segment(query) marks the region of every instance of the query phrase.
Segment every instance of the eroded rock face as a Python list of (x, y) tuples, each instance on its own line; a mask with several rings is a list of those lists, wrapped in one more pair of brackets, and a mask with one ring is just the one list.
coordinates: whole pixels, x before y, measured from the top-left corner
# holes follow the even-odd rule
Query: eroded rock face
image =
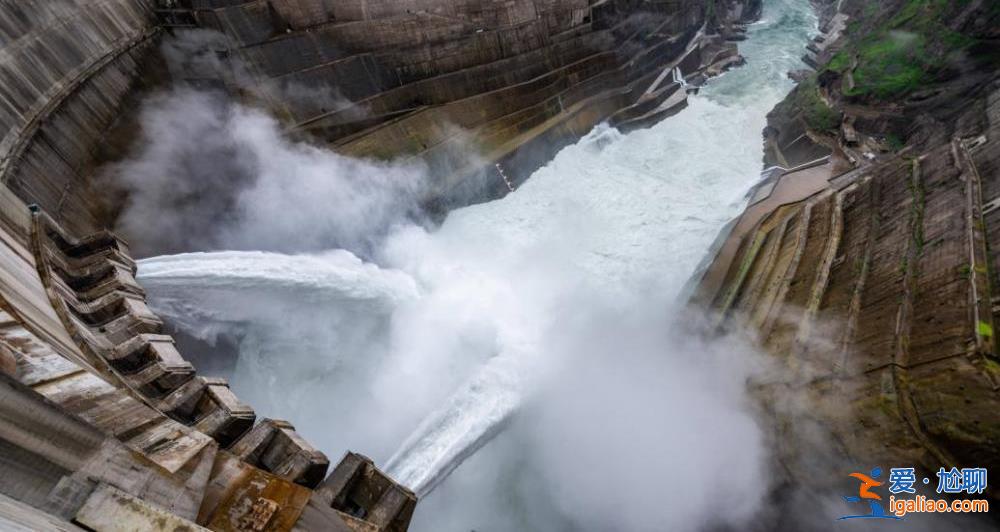
[[(718, 258), (703, 281), (700, 301), (718, 313), (721, 327), (749, 326), (780, 363), (771, 381), (761, 383), (758, 392), (772, 415), (778, 457), (792, 482), (822, 489), (831, 470), (860, 464), (913, 465), (926, 477), (942, 466), (1000, 467), (1000, 392), (1000, 367), (994, 335), (1000, 242), (1000, 88), (996, 56), (984, 51), (996, 32), (998, 11), (984, 2), (944, 3), (898, 2), (861, 3), (844, 0), (840, 12), (821, 2), (828, 36), (818, 39), (809, 52), (819, 71), (807, 77), (770, 115), (765, 137), (765, 166), (780, 165), (772, 190), (759, 190), (727, 244), (739, 250)], [(760, 211), (773, 195), (789, 194), (785, 201)], [(829, 181), (814, 185), (817, 170)], [(828, 155), (806, 168), (796, 167)]]

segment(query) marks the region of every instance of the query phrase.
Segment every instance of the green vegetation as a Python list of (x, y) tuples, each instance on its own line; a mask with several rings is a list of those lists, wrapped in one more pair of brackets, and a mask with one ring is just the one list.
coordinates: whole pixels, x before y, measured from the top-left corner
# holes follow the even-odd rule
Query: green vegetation
[(850, 66), (850, 59), (847, 53), (843, 51), (840, 51), (831, 58), (826, 67), (829, 70), (837, 72), (842, 72)]
[(948, 13), (949, 8), (963, 8), (972, 0), (909, 0), (906, 4), (888, 23), (888, 27), (892, 29), (904, 28), (920, 30), (926, 33), (951, 30), (944, 25), (943, 17)]
[(878, 13), (875, 2), (865, 8), (865, 20), (858, 24), (848, 24), (848, 32), (854, 44), (832, 57), (826, 68), (841, 74), (851, 67), (851, 59), (857, 57), (858, 67), (853, 71), (854, 87), (844, 92), (851, 96), (870, 96), (885, 100), (904, 96), (933, 81), (944, 70), (951, 55), (958, 51), (966, 50), (976, 44), (976, 39), (955, 31), (947, 26), (948, 18), (972, 0), (910, 0), (890, 19), (874, 25), (865, 24)]
[(898, 151), (902, 149), (905, 145), (904, 140), (894, 133), (890, 133), (886, 135), (886, 142), (889, 148), (893, 151)]
[(919, 34), (892, 31), (861, 45), (858, 54), (858, 68), (853, 72), (855, 86), (848, 94), (873, 94), (881, 98), (888, 98), (909, 93), (931, 80), (930, 72), (935, 66), (928, 61), (925, 39)]
[(804, 121), (811, 130), (819, 132), (838, 130), (841, 120), (840, 113), (829, 106), (821, 97), (814, 76), (810, 78), (802, 82), (795, 92), (795, 107), (802, 111)]
[(994, 381), (1000, 381), (1000, 363), (997, 363), (994, 359), (987, 357), (983, 357), (984, 370), (992, 376)]
[(946, 25), (949, 8), (963, 8), (972, 0), (909, 0), (906, 6), (889, 23), (890, 29), (904, 29), (925, 35), (934, 42), (943, 46), (942, 52), (947, 53), (968, 48), (977, 42), (974, 38), (953, 30)]

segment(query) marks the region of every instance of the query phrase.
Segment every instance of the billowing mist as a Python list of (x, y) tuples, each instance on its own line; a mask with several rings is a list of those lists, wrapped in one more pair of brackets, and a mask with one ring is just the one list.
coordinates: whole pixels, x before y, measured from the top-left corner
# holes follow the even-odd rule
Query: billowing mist
[(595, 309), (569, 321), (560, 342), (562, 362), (546, 387), (528, 404), (524, 422), (515, 427), (515, 437), (524, 439), (541, 487), (567, 529), (652, 531), (659, 530), (691, 530), (724, 526), (744, 528), (760, 508), (773, 479), (767, 468), (763, 434), (750, 415), (745, 382), (758, 358), (740, 339), (703, 342), (691, 333), (663, 323), (661, 311), (670, 304), (653, 307), (639, 304), (626, 309)]
[[(572, 171), (629, 149), (624, 135), (600, 128), (506, 199), (454, 211), (439, 229), (396, 223), (366, 262), (347, 250), (295, 255), (254, 251), (199, 253), (144, 259), (139, 273), (158, 311), (189, 333), (211, 342), (221, 333), (238, 339), (239, 357), (231, 379), (234, 389), (263, 415), (290, 418), (307, 437), (335, 457), (348, 448), (363, 451), (420, 494), (441, 486), (422, 502), (416, 529), (459, 530), (491, 523), (502, 530), (526, 527), (647, 530), (695, 529), (712, 524), (736, 524), (753, 513), (767, 489), (763, 436), (752, 418), (744, 385), (758, 359), (745, 341), (702, 341), (678, 307), (678, 294), (728, 212), (705, 216), (683, 206), (680, 196), (693, 190), (634, 173), (628, 182)], [(518, 477), (516, 484), (487, 476), (491, 470)], [(642, 210), (650, 195), (665, 201), (659, 208)], [(465, 491), (462, 508), (454, 508), (455, 489)], [(724, 510), (713, 505), (720, 497), (733, 498)], [(476, 478), (476, 489), (462, 487), (469, 474)], [(504, 502), (474, 511), (478, 504), (499, 499)], [(484, 461), (491, 464), (463, 467), (463, 460)], [(739, 194), (735, 194), (727, 209), (737, 209)]]
[(139, 152), (106, 170), (106, 175), (129, 193), (127, 206), (120, 221), (120, 229), (140, 243), (156, 243), (156, 250), (136, 249), (140, 254), (198, 249), (260, 249), (286, 251), (366, 247), (394, 222), (415, 215), (427, 177), (419, 162), (394, 163), (354, 160), (306, 143), (288, 140), (276, 120), (263, 111), (228, 101), (224, 95), (190, 88), (180, 88), (148, 98), (141, 113), (142, 135)]
[(696, 530), (743, 525), (759, 511), (772, 482), (763, 430), (754, 419), (746, 385), (763, 363), (744, 338), (702, 339), (699, 320), (683, 311), (683, 289), (721, 227), (739, 211), (747, 187), (757, 178), (761, 154), (759, 138), (766, 112), (791, 86), (785, 76), (813, 24), (807, 5), (797, 6), (779, 20), (758, 26), (746, 48), (751, 64), (712, 83), (684, 112), (650, 129), (626, 135), (602, 125), (559, 155), (504, 199), (454, 210), (438, 228), (421, 222), (417, 198), (434, 176), (412, 163), (357, 161), (288, 138), (264, 112), (183, 87), (149, 100), (144, 110), (141, 146), (107, 175), (131, 194), (120, 228), (163, 251), (212, 251), (149, 258), (140, 262), (140, 277), (156, 310), (185, 332), (210, 344), (224, 336), (238, 347), (231, 387), (261, 415), (293, 420), (299, 431), (336, 461), (347, 448), (364, 453), (424, 497), (415, 515), (414, 530)]
[[(341, 247), (364, 253), (396, 222), (420, 222), (420, 206), (428, 181), (427, 170), (419, 160), (388, 162), (348, 158), (307, 142), (289, 139), (276, 119), (262, 109), (233, 101), (226, 92), (180, 81), (173, 87), (146, 97), (140, 111), (141, 132), (134, 151), (122, 161), (104, 168), (99, 178), (128, 194), (118, 229), (140, 244), (133, 250), (140, 255), (216, 249), (318, 251)], [(210, 79), (224, 69), (213, 50), (224, 36), (201, 29), (165, 41), (161, 50), (174, 79)], [(333, 108), (352, 105), (341, 98), (335, 88), (314, 88), (288, 84), (254, 83), (235, 60), (231, 79), (227, 80), (253, 96), (254, 101), (308, 101)]]

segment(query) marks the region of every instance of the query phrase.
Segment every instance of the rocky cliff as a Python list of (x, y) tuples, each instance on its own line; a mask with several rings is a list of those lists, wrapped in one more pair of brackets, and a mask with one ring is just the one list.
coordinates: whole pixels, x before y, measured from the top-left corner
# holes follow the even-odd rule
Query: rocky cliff
[(791, 73), (802, 82), (769, 116), (765, 137), (765, 171), (744, 214), (737, 220), (701, 282), (697, 300), (710, 307), (722, 329), (747, 323), (784, 369), (758, 389), (775, 415), (774, 438), (789, 479), (815, 487), (828, 481), (815, 474), (817, 464), (830, 463), (843, 467), (915, 465), (924, 477), (944, 466), (1000, 467), (1000, 420), (1000, 370), (995, 339), (1000, 241), (1000, 90), (998, 46), (1000, 11), (996, 2), (913, 0), (866, 2), (846, 0), (818, 3), (825, 33), (810, 44), (804, 60), (815, 69)]

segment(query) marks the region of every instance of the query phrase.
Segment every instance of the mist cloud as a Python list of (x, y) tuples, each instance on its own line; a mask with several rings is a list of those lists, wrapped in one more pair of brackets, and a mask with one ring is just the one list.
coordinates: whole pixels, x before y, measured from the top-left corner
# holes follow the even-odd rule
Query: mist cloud
[(219, 249), (262, 249), (280, 251), (322, 250), (341, 247), (363, 252), (395, 222), (416, 219), (427, 178), (425, 167), (418, 162), (382, 162), (354, 159), (285, 136), (277, 120), (262, 111), (233, 102), (224, 94), (183, 87), (148, 98), (141, 112), (142, 135), (138, 150), (125, 160), (104, 169), (103, 177), (128, 192), (128, 201), (119, 221), (119, 229), (137, 243), (137, 254)]
[(614, 531), (700, 530), (723, 526), (743, 527), (758, 511), (771, 486), (763, 434), (751, 414), (753, 408), (746, 394), (746, 382), (762, 359), (743, 339), (720, 339), (709, 341), (662, 318), (667, 305), (656, 307), (638, 303), (626, 310), (591, 308), (562, 331), (556, 348), (562, 353), (562, 363), (551, 375), (549, 384), (529, 406), (526, 437), (555, 506), (574, 529)]
[[(689, 190), (643, 176), (629, 185), (575, 170), (577, 166), (590, 167), (630, 147), (618, 131), (600, 127), (504, 200), (456, 210), (435, 230), (393, 217), (413, 191), (390, 186), (354, 187), (353, 202), (385, 207), (389, 215), (368, 220), (373, 208), (330, 210), (325, 195), (288, 190), (280, 175), (328, 176), (347, 166), (369, 171), (373, 163), (352, 160), (283, 138), (271, 119), (251, 109), (230, 108), (163, 127), (186, 127), (199, 120), (224, 133), (225, 142), (201, 153), (198, 143), (188, 143), (192, 161), (217, 162), (241, 179), (230, 186), (242, 191), (217, 211), (238, 213), (220, 219), (209, 243), (237, 243), (269, 251), (190, 254), (142, 261), (139, 273), (155, 308), (190, 333), (208, 339), (221, 332), (238, 337), (240, 357), (231, 380), (237, 393), (263, 415), (293, 418), (300, 432), (334, 457), (347, 448), (361, 450), (385, 466), (394, 454), (403, 468), (436, 477), (460, 465), (451, 478), (422, 502), (414, 530), (459, 530), (502, 523), (501, 530), (526, 528), (497, 514), (526, 512), (529, 530), (696, 530), (740, 523), (756, 512), (770, 485), (762, 432), (752, 419), (745, 387), (758, 355), (743, 342), (710, 342), (674, 323), (684, 275), (656, 278), (654, 264), (688, 271), (701, 257), (690, 248), (714, 236), (683, 202), (648, 216), (672, 235), (685, 228), (688, 241), (664, 244), (664, 234), (634, 232), (636, 219), (621, 216), (622, 209), (638, 209), (652, 195), (686, 195)], [(351, 237), (367, 237), (390, 226), (384, 237), (372, 240), (368, 263), (347, 252), (282, 254), (297, 238), (293, 226), (264, 223), (283, 209), (299, 209), (303, 222)], [(465, 478), (507, 468), (527, 469), (512, 486), (497, 479), (463, 493)], [(144, 157), (150, 173), (171, 162), (168, 157)], [(212, 187), (212, 171), (206, 170), (191, 186)], [(137, 197), (152, 202), (175, 190), (163, 181), (164, 191)], [(199, 110), (205, 93), (181, 93)], [(337, 247), (337, 242), (317, 240), (311, 245)], [(489, 509), (473, 501), (494, 500)], [(178, 116), (159, 112), (158, 121)]]
[[(237, 393), (264, 415), (291, 418), (303, 434), (334, 458), (347, 447), (369, 454), (382, 466), (395, 454), (402, 463), (439, 471), (468, 460), (419, 505), (414, 530), (700, 530), (744, 525), (757, 513), (773, 484), (763, 430), (755, 423), (745, 382), (757, 372), (758, 354), (742, 339), (707, 340), (676, 322), (691, 321), (676, 305), (682, 284), (734, 207), (721, 200), (755, 176), (760, 149), (740, 149), (742, 139), (756, 136), (770, 103), (760, 101), (752, 119), (733, 120), (733, 110), (701, 98), (661, 128), (624, 135), (603, 125), (565, 151), (504, 200), (456, 210), (435, 230), (411, 220), (429, 173), (421, 166), (353, 160), (284, 137), (277, 122), (260, 111), (227, 101), (215, 93), (179, 88), (148, 102), (141, 149), (115, 169), (115, 178), (130, 190), (131, 204), (121, 220), (124, 228), (168, 249), (236, 249), (265, 251), (194, 254), (145, 260), (139, 270), (156, 309), (203, 339), (229, 330), (239, 337), (240, 359), (231, 380)], [(428, 435), (446, 453), (409, 453), (407, 444)]]
[[(289, 81), (251, 75), (224, 34), (207, 30), (186, 30), (165, 38), (159, 49), (175, 85), (145, 98), (139, 112), (139, 135), (126, 159), (100, 169), (98, 181), (124, 191), (128, 197), (117, 228), (134, 242), (133, 250), (140, 255), (214, 249), (262, 249), (280, 251), (315, 251), (343, 247), (365, 255), (394, 223), (421, 221), (421, 203), (429, 180), (427, 168), (421, 161), (374, 161), (345, 157), (308, 142), (289, 138), (283, 127), (266, 109), (296, 109), (300, 114), (357, 108), (332, 85), (307, 86)], [(248, 103), (234, 101), (233, 93), (243, 94)]]
[(176, 82), (225, 87), (232, 93), (239, 93), (270, 108), (295, 110), (298, 116), (312, 116), (320, 113), (352, 109), (356, 118), (365, 117), (365, 112), (342, 94), (338, 86), (327, 83), (317, 83), (305, 84), (286, 77), (272, 78), (254, 74), (254, 69), (248, 67), (241, 57), (239, 47), (234, 45), (227, 35), (214, 30), (202, 29), (184, 29), (164, 38), (160, 46), (160, 51), (172, 80)]

